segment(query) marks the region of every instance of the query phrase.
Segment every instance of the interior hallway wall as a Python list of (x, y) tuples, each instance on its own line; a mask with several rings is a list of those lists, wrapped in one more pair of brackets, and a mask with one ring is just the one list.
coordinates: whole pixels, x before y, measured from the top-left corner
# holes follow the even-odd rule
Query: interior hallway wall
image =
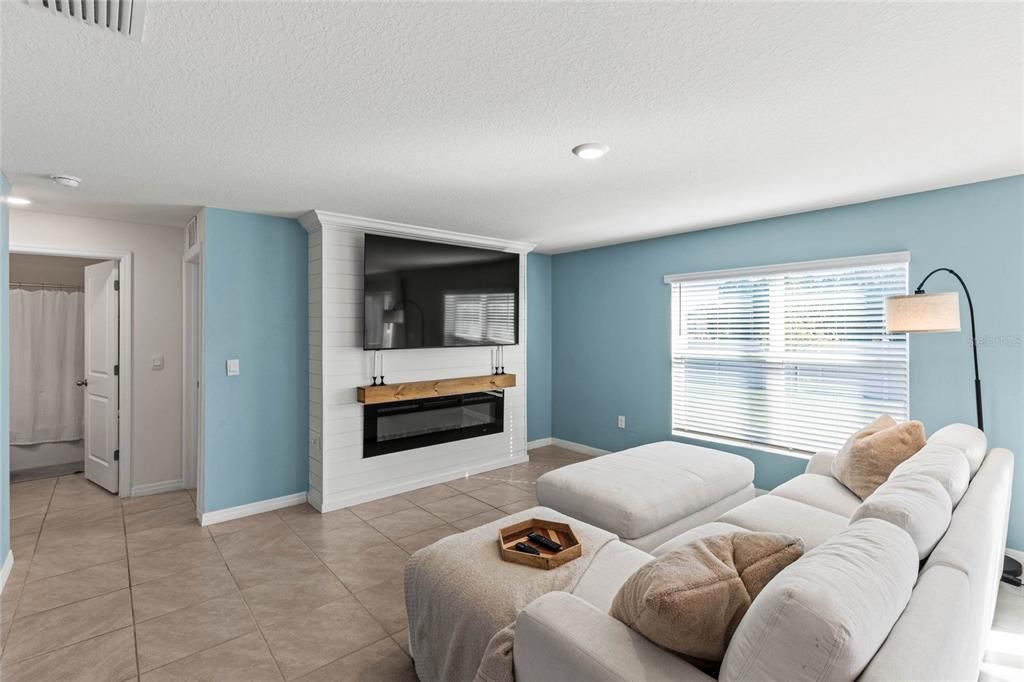
[[(211, 208), (203, 208), (204, 305), (204, 513), (306, 492), (308, 479), (307, 438), (309, 422), (308, 234), (296, 220)], [(238, 376), (226, 376), (226, 360), (239, 359), (240, 369)]]
[[(181, 280), (184, 237), (182, 229), (14, 209), (11, 213), (11, 243), (20, 246), (40, 246), (54, 248), (132, 251), (133, 259), (133, 364), (134, 425), (132, 451), (132, 491), (142, 493), (180, 484), (182, 473), (181, 448), (181, 400), (182, 306)], [(159, 354), (164, 356), (164, 370), (151, 370), (152, 357)]]

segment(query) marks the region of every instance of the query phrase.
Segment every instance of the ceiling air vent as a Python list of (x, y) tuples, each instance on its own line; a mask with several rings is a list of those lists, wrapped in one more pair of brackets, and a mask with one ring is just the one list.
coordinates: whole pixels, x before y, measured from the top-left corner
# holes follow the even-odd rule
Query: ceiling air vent
[(141, 39), (143, 30), (146, 0), (26, 0), (27, 4), (88, 24), (114, 31), (125, 36)]

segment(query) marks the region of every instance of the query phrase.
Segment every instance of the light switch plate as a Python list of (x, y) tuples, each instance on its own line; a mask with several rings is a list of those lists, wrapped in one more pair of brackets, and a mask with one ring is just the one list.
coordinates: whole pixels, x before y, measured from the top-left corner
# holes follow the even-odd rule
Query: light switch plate
[(226, 365), (227, 376), (236, 376), (240, 375), (240, 363), (239, 359), (228, 359)]
[(161, 354), (154, 354), (151, 359), (151, 366), (152, 370), (164, 370), (164, 356)]

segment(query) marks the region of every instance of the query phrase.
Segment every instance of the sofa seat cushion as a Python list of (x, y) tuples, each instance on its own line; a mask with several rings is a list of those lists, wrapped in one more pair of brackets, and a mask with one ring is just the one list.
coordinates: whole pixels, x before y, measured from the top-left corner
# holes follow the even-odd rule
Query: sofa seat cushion
[(925, 475), (938, 481), (949, 495), (953, 508), (957, 506), (970, 484), (970, 469), (966, 457), (961, 450), (952, 446), (929, 444), (919, 453), (902, 463), (893, 471), (892, 476), (905, 475)]
[(971, 479), (978, 472), (988, 450), (987, 445), (987, 438), (984, 432), (975, 427), (960, 423), (955, 423), (942, 428), (931, 435), (928, 439), (929, 445), (943, 445), (953, 447), (960, 450), (968, 461)]
[(807, 504), (849, 518), (861, 503), (860, 498), (830, 475), (802, 474), (784, 483), (772, 490), (771, 494)]
[(877, 519), (863, 519), (805, 555), (774, 578), (753, 603), (735, 632), (718, 677), (721, 682), (738, 680), (851, 681), (859, 676), (880, 648), (909, 601), (918, 575), (917, 550), (907, 534), (896, 526)]
[(624, 539), (639, 538), (704, 509), (752, 484), (754, 473), (753, 463), (746, 458), (714, 449), (666, 441), (641, 446), (567, 466), (544, 474), (537, 480), (537, 496), (539, 503), (617, 534)]
[(657, 644), (682, 655), (703, 669), (721, 661), (732, 635), (755, 598), (774, 577), (803, 554), (803, 542), (798, 538), (777, 534), (740, 531), (732, 533), (702, 538), (645, 564), (624, 582), (614, 600), (610, 614)]
[(690, 544), (702, 538), (748, 530), (737, 525), (716, 521), (714, 522), (706, 523), (691, 529), (660, 545), (651, 552), (656, 557), (660, 556)]
[(940, 541), (949, 526), (952, 513), (951, 500), (942, 485), (933, 478), (920, 474), (893, 475), (859, 506), (851, 518), (851, 524), (863, 518), (877, 518), (893, 524), (906, 531), (914, 541), (920, 559), (926, 558)]
[(769, 494), (758, 497), (734, 509), (720, 517), (719, 521), (735, 525), (750, 531), (771, 532), (797, 536), (802, 539), (808, 549), (818, 546), (846, 528), (848, 524), (848, 518), (813, 506), (778, 496)]

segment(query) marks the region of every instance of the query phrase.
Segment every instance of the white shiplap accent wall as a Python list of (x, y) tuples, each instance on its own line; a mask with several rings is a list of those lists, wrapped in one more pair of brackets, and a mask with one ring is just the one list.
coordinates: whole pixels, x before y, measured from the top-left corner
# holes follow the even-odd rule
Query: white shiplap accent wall
[[(315, 211), (301, 219), (310, 235), (310, 395), (309, 502), (322, 511), (329, 511), (447, 480), (526, 461), (526, 254), (533, 246), (438, 230)], [(517, 386), (505, 392), (505, 432), (366, 459), (362, 458), (362, 406), (356, 401), (356, 387), (370, 383), (370, 352), (362, 350), (363, 237), (369, 232), (520, 252), (520, 345), (505, 348), (506, 372), (517, 374)], [(489, 347), (384, 351), (385, 381), (392, 383), (488, 374), (490, 363)]]

